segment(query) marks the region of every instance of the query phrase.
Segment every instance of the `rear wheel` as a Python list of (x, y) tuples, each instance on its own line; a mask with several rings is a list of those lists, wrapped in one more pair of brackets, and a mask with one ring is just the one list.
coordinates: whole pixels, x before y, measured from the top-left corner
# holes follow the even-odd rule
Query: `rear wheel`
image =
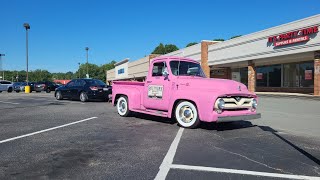
[(16, 91), (16, 93), (19, 93), (21, 91)]
[(80, 101), (83, 102), (87, 102), (88, 101), (88, 97), (86, 93), (85, 92), (81, 92), (80, 95)]
[(123, 117), (125, 117), (130, 116), (128, 115), (132, 112), (129, 110), (128, 101), (128, 100), (126, 96), (122, 96), (118, 99), (117, 104), (117, 110), (119, 115)]
[(46, 90), (46, 93), (50, 93), (51, 91), (48, 87)]
[(176, 106), (175, 113), (175, 117), (180, 126), (184, 127), (185, 128), (195, 128), (199, 126), (200, 122), (196, 106), (192, 103), (188, 101), (182, 101)]
[(11, 86), (9, 89), (8, 87), (8, 93), (11, 93), (13, 90)]
[(62, 100), (63, 98), (63, 97), (60, 91), (59, 90), (56, 94), (56, 99), (58, 100)]

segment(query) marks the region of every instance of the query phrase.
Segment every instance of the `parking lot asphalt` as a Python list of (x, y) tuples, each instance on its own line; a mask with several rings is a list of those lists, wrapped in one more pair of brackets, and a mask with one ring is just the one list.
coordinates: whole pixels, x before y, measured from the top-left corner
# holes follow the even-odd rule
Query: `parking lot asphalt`
[[(260, 120), (219, 124), (203, 123), (199, 129), (183, 129), (169, 119), (138, 114), (125, 118), (119, 116), (111, 104), (103, 102), (58, 101), (53, 97), (53, 93), (33, 93), (29, 94), (19, 93), (1, 93), (0, 101), (0, 179), (155, 179), (291, 179), (320, 179), (320, 139), (318, 135), (319, 121), (319, 112), (314, 106), (318, 105), (319, 101), (311, 101), (302, 99), (262, 97), (260, 103), (260, 111), (264, 117)], [(290, 125), (286, 126), (289, 121)]]

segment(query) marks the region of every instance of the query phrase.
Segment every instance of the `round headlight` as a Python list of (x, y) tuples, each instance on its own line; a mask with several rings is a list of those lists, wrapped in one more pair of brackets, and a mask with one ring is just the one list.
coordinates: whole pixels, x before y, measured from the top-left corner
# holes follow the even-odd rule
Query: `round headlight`
[(256, 109), (258, 104), (257, 105), (257, 101), (258, 100), (254, 99), (252, 101), (252, 108)]
[(225, 103), (223, 99), (219, 99), (218, 102), (217, 107), (218, 105), (218, 108), (222, 110), (223, 108), (224, 110), (225, 104)]

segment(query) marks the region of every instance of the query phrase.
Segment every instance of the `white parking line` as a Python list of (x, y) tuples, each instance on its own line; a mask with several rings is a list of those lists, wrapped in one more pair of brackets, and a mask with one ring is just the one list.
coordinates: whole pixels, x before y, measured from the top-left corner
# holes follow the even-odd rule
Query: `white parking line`
[(156, 177), (155, 176), (155, 180), (164, 180), (166, 177), (170, 169), (170, 164), (171, 166), (173, 161), (178, 145), (180, 140), (183, 132), (184, 128), (180, 128), (167, 153), (160, 167)]
[(299, 175), (287, 174), (274, 173), (262, 172), (255, 171), (239, 170), (235, 169), (219, 168), (200, 166), (183, 165), (177, 164), (172, 164), (179, 143), (184, 129), (180, 128), (167, 153), (163, 161), (155, 178), (155, 180), (165, 180), (168, 173), (170, 169), (181, 169), (186, 170), (203, 171), (212, 172), (225, 173), (238, 174), (245, 175), (258, 176), (267, 177), (280, 178), (291, 179), (295, 179), (302, 180), (300, 179), (309, 180), (320, 180), (320, 177), (312, 176)]
[(70, 123), (54, 127), (50, 128), (35, 132), (19, 136), (7, 139), (0, 141), (0, 144), (7, 142), (12, 141), (26, 137), (42, 133), (57, 129), (72, 125), (83, 122), (87, 121), (98, 118), (96, 117), (93, 117), (85, 119)]
[(4, 101), (0, 101), (0, 103), (11, 104), (13, 104), (16, 105), (21, 103), (8, 102)]
[(176, 164), (172, 164), (171, 166), (170, 164), (170, 168), (177, 169), (191, 170), (200, 171), (207, 171), (211, 172), (228, 173), (245, 175), (259, 176), (268, 177), (280, 178), (293, 179), (297, 179), (302, 180), (300, 179), (307, 180), (319, 180), (320, 178), (320, 177), (310, 176), (299, 175), (285, 174), (274, 173), (262, 172), (253, 171), (241, 170), (231, 169), (221, 168), (217, 168), (200, 166), (180, 165)]

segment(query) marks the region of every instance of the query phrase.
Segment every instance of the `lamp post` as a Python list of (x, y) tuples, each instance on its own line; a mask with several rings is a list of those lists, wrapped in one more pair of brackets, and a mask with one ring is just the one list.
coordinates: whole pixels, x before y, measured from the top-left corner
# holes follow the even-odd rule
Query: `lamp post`
[(2, 76), (2, 80), (4, 80), (4, 72), (2, 68), (2, 56), (5, 56), (5, 54), (0, 54), (0, 70), (1, 70), (3, 75)]
[(89, 48), (87, 47), (85, 48), (86, 52), (86, 77), (89, 78), (88, 67), (88, 52)]
[(24, 23), (23, 26), (25, 27), (26, 31), (26, 61), (27, 69), (26, 67), (27, 72), (26, 70), (27, 75), (26, 73), (26, 81), (28, 86), (28, 30), (30, 29), (30, 25), (28, 23)]
[(81, 63), (80, 62), (78, 63), (79, 67), (78, 69), (79, 79), (81, 78), (80, 70), (80, 67)]
[(30, 29), (30, 25), (28, 23), (24, 23), (23, 25), (26, 30), (26, 64), (27, 66), (26, 71), (27, 69), (26, 74), (26, 83), (27, 83), (25, 87), (25, 93), (30, 93), (30, 87), (28, 81), (29, 83), (28, 78), (28, 30)]

